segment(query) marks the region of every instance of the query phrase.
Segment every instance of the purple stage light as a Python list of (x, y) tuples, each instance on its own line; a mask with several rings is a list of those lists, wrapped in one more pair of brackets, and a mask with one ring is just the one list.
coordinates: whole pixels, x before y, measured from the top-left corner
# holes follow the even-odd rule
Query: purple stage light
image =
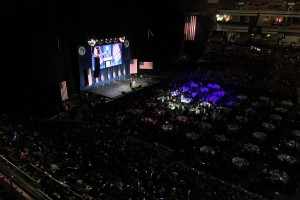
[(209, 98), (209, 102), (215, 102), (219, 100), (221, 98), (218, 96), (212, 96), (210, 97)]
[(216, 84), (213, 84), (209, 83), (208, 86), (210, 88), (216, 89), (220, 89), (220, 85)]

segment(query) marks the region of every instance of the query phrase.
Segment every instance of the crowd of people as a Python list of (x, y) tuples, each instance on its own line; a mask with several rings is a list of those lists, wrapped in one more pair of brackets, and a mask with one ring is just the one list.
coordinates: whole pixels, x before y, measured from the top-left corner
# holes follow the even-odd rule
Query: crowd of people
[(238, 70), (243, 76), (228, 76), (229, 68), (220, 67), (216, 70), (210, 68), (199, 66), (184, 72), (172, 75), (168, 80), (123, 97), (109, 103), (100, 102), (91, 107), (84, 105), (68, 110), (65, 117), (48, 120), (35, 119), (28, 117), (1, 115), (1, 151), (3, 155), (36, 181), (38, 188), (53, 199), (91, 199), (95, 200), (114, 199), (149, 199), (153, 200), (174, 199), (206, 200), (211, 199), (275, 199), (281, 195), (291, 199), (296, 195), (299, 176), (300, 127), (291, 126), (294, 117), (297, 113), (298, 104), (290, 93), (276, 95), (274, 91), (251, 87), (250, 83), (259, 86), (251, 77), (257, 81), (266, 77), (270, 77), (268, 72), (276, 69), (271, 67), (261, 68), (264, 66), (263, 59), (256, 69), (262, 71), (258, 79), (249, 68), (253, 61), (245, 60), (244, 67)]

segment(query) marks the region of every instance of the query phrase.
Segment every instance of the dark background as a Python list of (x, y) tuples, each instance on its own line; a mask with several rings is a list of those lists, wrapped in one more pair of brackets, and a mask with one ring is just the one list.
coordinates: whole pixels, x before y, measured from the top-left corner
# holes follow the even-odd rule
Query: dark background
[[(163, 63), (179, 53), (182, 47), (184, 20), (184, 15), (174, 3), (167, 2), (163, 4), (155, 1), (142, 2), (132, 1), (119, 4), (92, 0), (87, 1), (62, 3), (52, 2), (12, 2), (3, 4), (1, 15), (2, 22), (3, 56), (3, 63), (1, 67), (1, 85), (2, 99), (1, 108), (3, 112), (28, 113), (46, 115), (52, 114), (60, 103), (60, 97), (59, 82), (66, 80), (68, 84), (68, 93), (73, 94), (79, 92), (79, 82), (77, 52), (77, 47), (82, 44), (86, 44), (88, 39), (95, 38), (118, 37), (124, 35), (130, 41), (131, 57), (143, 60), (151, 60), (155, 63)], [(149, 28), (153, 34), (148, 37)], [(157, 64), (161, 67), (165, 66)]]

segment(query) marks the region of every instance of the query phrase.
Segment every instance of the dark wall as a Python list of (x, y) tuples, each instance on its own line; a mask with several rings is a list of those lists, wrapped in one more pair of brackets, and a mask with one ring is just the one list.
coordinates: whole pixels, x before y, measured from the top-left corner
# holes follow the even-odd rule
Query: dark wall
[[(184, 18), (174, 6), (162, 6), (160, 3), (135, 1), (127, 2), (121, 5), (114, 3), (92, 0), (79, 2), (62, 2), (58, 3), (53, 1), (45, 3), (43, 2), (8, 2), (3, 4), (2, 8), (6, 10), (5, 14), (1, 19), (6, 19), (3, 24), (3, 49), (5, 49), (5, 55), (3, 59), (3, 63), (8, 63), (1, 68), (3, 77), (8, 78), (10, 81), (1, 80), (1, 84), (2, 92), (11, 94), (5, 96), (4, 105), (7, 105), (25, 102), (36, 102), (35, 99), (44, 99), (48, 101), (49, 97), (53, 92), (48, 88), (53, 88), (61, 81), (66, 80), (68, 85), (68, 90), (69, 94), (78, 93), (79, 78), (77, 52), (77, 47), (82, 44), (86, 44), (87, 40), (93, 37), (101, 38), (120, 36), (124, 34), (130, 42), (131, 57), (134, 58), (160, 60), (178, 52), (183, 32), (183, 24), (180, 20)], [(21, 105), (17, 110), (21, 112), (23, 108), (26, 108), (24, 112), (27, 112), (28, 106)], [(57, 101), (47, 102), (52, 107), (56, 107)], [(151, 29), (153, 36), (148, 38), (148, 29)], [(1, 106), (7, 110), (11, 110), (13, 106)], [(35, 103), (30, 103), (31, 106), (35, 106)]]

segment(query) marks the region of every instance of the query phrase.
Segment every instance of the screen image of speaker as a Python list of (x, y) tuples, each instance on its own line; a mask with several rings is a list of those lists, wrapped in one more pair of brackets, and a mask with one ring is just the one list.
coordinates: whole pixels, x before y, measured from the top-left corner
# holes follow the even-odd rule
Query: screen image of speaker
[(262, 26), (254, 25), (249, 25), (248, 32), (250, 34), (261, 34), (262, 32)]
[(61, 97), (62, 101), (64, 101), (68, 99), (68, 93), (66, 81), (63, 81), (59, 83), (60, 87)]

